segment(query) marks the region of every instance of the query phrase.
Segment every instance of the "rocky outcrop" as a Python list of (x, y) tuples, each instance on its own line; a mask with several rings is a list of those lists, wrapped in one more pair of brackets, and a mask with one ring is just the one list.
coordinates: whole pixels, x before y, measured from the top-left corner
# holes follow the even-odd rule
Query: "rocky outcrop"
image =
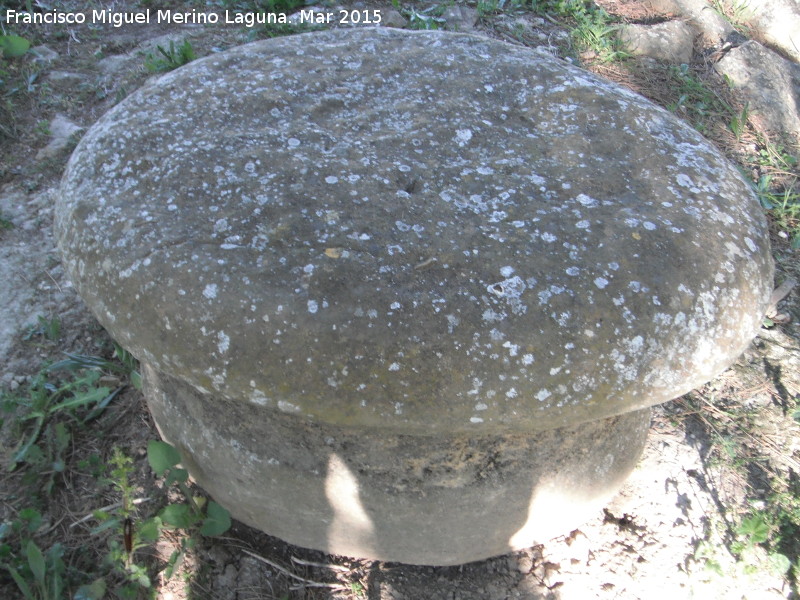
[(727, 78), (734, 88), (748, 101), (750, 118), (762, 129), (778, 132), (788, 133), (796, 139), (800, 136), (800, 66), (782, 58), (755, 41), (748, 41), (740, 46), (731, 50), (715, 65), (715, 69)]

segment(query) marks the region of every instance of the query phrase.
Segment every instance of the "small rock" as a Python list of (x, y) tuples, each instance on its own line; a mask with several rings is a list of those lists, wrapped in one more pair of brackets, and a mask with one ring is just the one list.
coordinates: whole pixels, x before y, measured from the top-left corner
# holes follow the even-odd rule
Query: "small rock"
[(88, 81), (88, 77), (85, 75), (80, 73), (65, 71), (50, 71), (46, 77), (49, 82), (56, 85), (73, 86), (82, 84)]
[(47, 65), (55, 61), (59, 58), (59, 54), (45, 45), (41, 45), (30, 49), (29, 53), (31, 54), (35, 63)]
[(111, 55), (102, 59), (97, 62), (97, 66), (103, 75), (108, 76), (113, 76), (117, 74), (127, 66), (132, 59), (126, 55)]
[(621, 42), (627, 51), (636, 56), (645, 56), (676, 64), (690, 63), (692, 57), (695, 32), (693, 28), (685, 22), (675, 20), (653, 25), (627, 25), (620, 29), (619, 37)]
[(722, 41), (726, 41), (731, 34), (736, 33), (731, 24), (715, 11), (707, 3), (694, 0), (647, 0), (647, 4), (650, 9), (663, 14), (675, 14), (680, 15), (688, 19), (692, 25), (698, 29), (707, 45), (716, 46)]
[(228, 564), (221, 575), (216, 578), (214, 587), (215, 597), (221, 600), (236, 600), (237, 596), (237, 581), (239, 576), (239, 572), (233, 564)]
[(73, 123), (63, 115), (56, 115), (49, 125), (51, 140), (46, 147), (40, 150), (36, 155), (37, 160), (53, 157), (69, 145), (71, 136), (76, 133), (82, 130), (83, 128)]
[(382, 18), (381, 25), (386, 27), (401, 28), (406, 28), (408, 21), (401, 13), (394, 9), (389, 9), (382, 11)]
[(233, 587), (240, 590), (251, 589), (257, 589), (261, 588), (262, 568), (261, 563), (250, 557), (246, 556), (241, 558), (240, 565), (235, 583)]
[(726, 76), (749, 104), (751, 120), (767, 130), (800, 135), (800, 108), (798, 100), (800, 96), (800, 66), (792, 63), (755, 41), (748, 41), (730, 51), (714, 66), (721, 75)]
[(478, 13), (476, 9), (461, 5), (452, 5), (446, 9), (442, 16), (446, 21), (445, 29), (455, 31), (469, 31), (473, 29), (478, 20)]
[(777, 48), (795, 61), (800, 63), (800, 5), (794, 0), (759, 0), (757, 9), (753, 9), (751, 15), (746, 15), (748, 23), (761, 37), (766, 42)]

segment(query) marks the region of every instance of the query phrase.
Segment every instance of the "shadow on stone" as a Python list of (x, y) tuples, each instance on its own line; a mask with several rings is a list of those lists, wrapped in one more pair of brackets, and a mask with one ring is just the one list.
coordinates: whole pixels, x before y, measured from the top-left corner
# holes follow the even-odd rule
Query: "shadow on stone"
[(163, 437), (178, 447), (193, 477), (241, 521), (297, 545), (349, 556), (366, 556), (415, 564), (459, 564), (498, 555), (546, 541), (582, 523), (616, 491), (640, 458), (649, 425), (649, 408), (579, 426), (532, 434), (411, 436), (380, 432), (354, 431), (313, 423), (266, 408), (223, 400), (200, 393), (186, 384), (144, 366), (145, 395)]

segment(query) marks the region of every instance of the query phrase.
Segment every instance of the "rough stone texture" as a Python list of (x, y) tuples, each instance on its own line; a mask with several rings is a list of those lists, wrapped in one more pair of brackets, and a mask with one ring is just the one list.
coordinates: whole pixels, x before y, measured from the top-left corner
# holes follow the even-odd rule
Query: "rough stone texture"
[(727, 53), (715, 66), (718, 72), (728, 77), (735, 87), (740, 90), (748, 100), (752, 119), (765, 129), (800, 136), (800, 66), (784, 59), (755, 41), (748, 41)]
[(714, 46), (720, 45), (731, 37), (738, 35), (732, 25), (709, 5), (701, 0), (645, 0), (647, 5), (650, 9), (660, 13), (668, 13), (681, 15), (688, 19), (689, 23), (696, 28), (707, 44)]
[(650, 57), (667, 62), (678, 64), (689, 63), (692, 57), (694, 38), (696, 34), (694, 28), (685, 22), (675, 20), (653, 25), (626, 25), (620, 29), (620, 39), (626, 50), (633, 55)]
[(36, 158), (40, 160), (53, 157), (69, 146), (73, 136), (83, 129), (64, 116), (59, 114), (49, 123), (50, 140), (47, 145), (38, 152)]
[(796, 62), (800, 62), (800, 5), (794, 0), (751, 0), (747, 5), (748, 13), (748, 22), (766, 43), (774, 45)]
[(445, 9), (442, 18), (446, 21), (446, 25), (447, 30), (466, 32), (473, 30), (478, 21), (479, 17), (478, 11), (471, 7), (460, 5), (451, 5)]
[(384, 9), (382, 12), (381, 26), (385, 27), (400, 28), (405, 28), (408, 24), (408, 19), (405, 17), (398, 11), (394, 9)]
[(139, 358), (205, 392), (334, 424), (420, 432), (543, 430), (604, 418), (671, 399), (703, 383), (730, 364), (755, 334), (771, 289), (772, 270), (764, 220), (748, 186), (730, 164), (696, 132), (634, 94), (539, 53), (463, 34), (366, 29), (291, 37), (250, 45), (200, 60), (145, 87), (112, 110), (84, 138), (67, 168), (57, 209), (57, 230), (68, 271), (102, 324)]
[(637, 463), (647, 437), (650, 409), (570, 428), (557, 429), (532, 435), (513, 433), (498, 435), (444, 434), (431, 437), (388, 434), (384, 431), (326, 425), (241, 402), (222, 401), (144, 365), (143, 374), (148, 404), (163, 436), (178, 447), (195, 479), (240, 520), (298, 545), (350, 556), (361, 556), (417, 564), (450, 565), (473, 561), (540, 543), (581, 525), (614, 494)]

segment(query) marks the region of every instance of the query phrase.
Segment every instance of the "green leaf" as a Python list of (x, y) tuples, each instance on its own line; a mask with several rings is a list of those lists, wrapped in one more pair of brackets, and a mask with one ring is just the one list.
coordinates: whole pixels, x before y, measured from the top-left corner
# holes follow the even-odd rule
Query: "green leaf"
[(142, 381), (141, 376), (138, 371), (134, 370), (130, 372), (130, 377), (131, 383), (135, 389), (141, 391), (142, 387)]
[(0, 35), (0, 50), (4, 56), (9, 58), (21, 56), (27, 52), (30, 47), (30, 42), (25, 38), (15, 35)]
[(195, 523), (197, 519), (188, 504), (172, 504), (165, 507), (159, 514), (160, 517), (165, 524), (170, 525), (176, 528), (186, 529), (192, 527)]
[(177, 450), (171, 445), (162, 441), (151, 440), (148, 444), (147, 451), (148, 461), (153, 471), (159, 476), (163, 476), (164, 472), (181, 462), (181, 457)]
[(36, 581), (44, 586), (46, 572), (46, 568), (44, 556), (38, 546), (31, 540), (26, 544), (26, 552), (28, 563)]
[(73, 597), (73, 600), (102, 600), (106, 592), (106, 584), (103, 578), (98, 578), (90, 584), (81, 586), (77, 591)]
[(120, 519), (116, 518), (111, 518), (106, 520), (96, 527), (91, 530), (91, 534), (94, 535), (106, 530), (118, 527), (121, 523)]
[(216, 536), (225, 533), (231, 526), (231, 521), (230, 514), (225, 508), (213, 501), (210, 500), (207, 511), (207, 515), (200, 530), (201, 534), (207, 536)]
[(756, 544), (766, 542), (769, 536), (769, 526), (762, 515), (755, 515), (751, 517), (743, 519), (737, 530), (739, 534), (747, 538), (747, 541), (752, 544)]
[(791, 560), (786, 556), (779, 553), (772, 553), (768, 555), (768, 563), (769, 563), (771, 572), (776, 575), (781, 576), (787, 573), (791, 567)]
[(165, 481), (165, 485), (170, 486), (173, 482), (184, 483), (188, 480), (188, 472), (186, 469), (178, 468), (170, 469), (169, 474)]
[(79, 407), (99, 402), (103, 400), (110, 392), (109, 388), (105, 387), (98, 387), (84, 393), (80, 393), (65, 401), (50, 407), (47, 412), (52, 414), (60, 410)]
[(19, 588), (23, 595), (26, 600), (34, 600), (35, 596), (32, 594), (31, 590), (26, 581), (22, 578), (20, 574), (15, 571), (10, 565), (6, 565), (6, 567), (12, 577)]
[(33, 534), (40, 527), (42, 519), (40, 512), (33, 508), (26, 508), (19, 511), (18, 516), (19, 519), (27, 522), (27, 529), (30, 534)]
[(142, 541), (147, 542), (153, 542), (159, 539), (162, 523), (160, 517), (154, 517), (143, 522), (137, 529), (138, 538)]

